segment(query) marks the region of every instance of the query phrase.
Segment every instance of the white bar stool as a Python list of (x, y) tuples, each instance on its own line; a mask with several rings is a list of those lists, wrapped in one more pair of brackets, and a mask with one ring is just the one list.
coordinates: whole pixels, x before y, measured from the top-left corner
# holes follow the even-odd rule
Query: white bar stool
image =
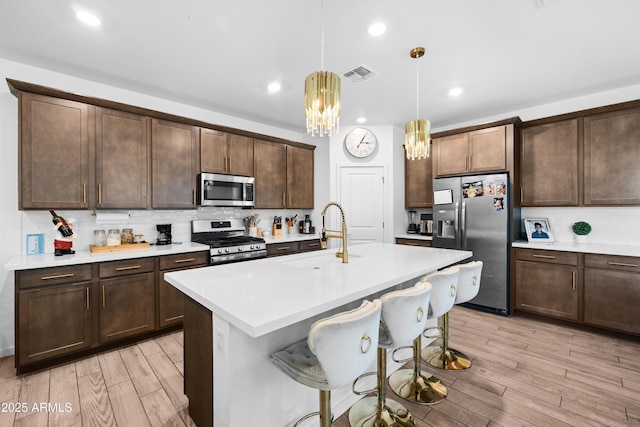
[[(413, 359), (414, 369), (401, 369), (393, 373), (389, 378), (389, 384), (392, 390), (400, 397), (410, 402), (425, 405), (429, 405), (438, 403), (445, 399), (448, 393), (446, 388), (437, 377), (431, 375), (421, 370), (421, 355), (422, 345), (421, 340), (423, 333), (432, 328), (427, 328), (413, 340), (413, 358), (405, 360), (393, 360), (403, 362)], [(424, 283), (430, 283), (432, 288), (427, 319), (437, 318), (452, 308), (455, 300), (457, 283), (459, 272), (456, 266), (423, 277), (420, 281)]]
[[(353, 383), (354, 393), (359, 394), (366, 394), (376, 391), (378, 396), (365, 397), (354, 404), (349, 411), (349, 422), (352, 427), (379, 427), (406, 426), (415, 427), (415, 422), (411, 413), (401, 404), (393, 400), (386, 398), (386, 383), (387, 349), (398, 347), (412, 342), (416, 336), (420, 336), (426, 324), (431, 288), (431, 284), (418, 282), (414, 287), (387, 293), (380, 298), (382, 302), (382, 311), (380, 327), (380, 339), (378, 344), (377, 371), (363, 374)], [(377, 388), (365, 391), (356, 391), (355, 386), (359, 379), (371, 375), (377, 375)]]
[(294, 380), (307, 386), (320, 390), (320, 411), (306, 415), (297, 421), (294, 426), (313, 416), (319, 415), (321, 427), (330, 427), (332, 421), (330, 391), (351, 383), (356, 377), (368, 369), (374, 360), (376, 353), (373, 349), (378, 347), (380, 315), (382, 303), (377, 299), (372, 302), (364, 300), (359, 308), (316, 321), (311, 327), (307, 339), (298, 342), (272, 355), (273, 363)]
[[(449, 348), (448, 344), (449, 336), (449, 330), (448, 311), (443, 315), (442, 322), (442, 346), (428, 346), (422, 353), (423, 360), (432, 366), (440, 369), (447, 370), (457, 371), (469, 369), (471, 365), (470, 358), (461, 352), (457, 350)], [(476, 297), (479, 291), (483, 265), (483, 261), (475, 261), (457, 266), (460, 272), (459, 275), (455, 304), (461, 304), (469, 301)]]

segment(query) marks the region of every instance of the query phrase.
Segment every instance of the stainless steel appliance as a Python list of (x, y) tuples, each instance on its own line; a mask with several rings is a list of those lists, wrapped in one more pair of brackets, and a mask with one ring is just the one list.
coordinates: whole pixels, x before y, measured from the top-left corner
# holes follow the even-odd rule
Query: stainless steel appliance
[(157, 227), (158, 234), (157, 238), (156, 245), (167, 245), (172, 243), (171, 224), (159, 224), (155, 227)]
[(419, 228), (421, 236), (422, 235), (426, 235), (431, 236), (433, 233), (433, 215), (424, 213), (420, 215), (420, 224)]
[(409, 211), (410, 217), (410, 222), (407, 231), (408, 234), (417, 234), (418, 232), (418, 226), (416, 223), (416, 219), (415, 219), (417, 211), (411, 210)]
[(244, 236), (245, 228), (242, 219), (235, 219), (231, 220), (196, 220), (192, 221), (192, 228), (191, 241), (209, 245), (210, 249), (210, 265), (214, 265), (266, 257), (266, 244), (264, 239), (260, 238)]
[(434, 180), (433, 231), (433, 239), (432, 243), (433, 247), (468, 250), (473, 251), (473, 259), (484, 262), (479, 293), (468, 305), (497, 312), (505, 315), (509, 313), (508, 270), (509, 261), (510, 229), (508, 174), (495, 174), (491, 175), (439, 178)]
[(255, 190), (254, 183), (255, 179), (252, 177), (207, 173), (200, 173), (198, 176), (198, 204), (201, 206), (224, 206), (253, 207), (255, 204)]

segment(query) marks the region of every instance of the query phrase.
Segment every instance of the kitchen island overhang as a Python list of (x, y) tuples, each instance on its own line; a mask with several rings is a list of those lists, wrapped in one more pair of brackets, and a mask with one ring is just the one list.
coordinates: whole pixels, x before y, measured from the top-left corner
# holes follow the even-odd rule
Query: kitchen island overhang
[[(318, 319), (358, 305), (364, 299), (372, 299), (392, 289), (411, 286), (423, 275), (470, 258), (472, 252), (390, 244), (370, 243), (350, 246), (349, 263), (343, 264), (331, 250), (263, 259), (254, 261), (201, 268), (165, 274), (165, 279), (198, 304), (212, 312), (213, 330), (213, 425), (224, 426), (259, 425), (286, 425), (317, 406), (317, 393), (288, 379), (270, 363), (270, 355), (285, 346), (305, 337), (311, 324)], [(334, 414), (344, 412), (358, 397), (352, 394), (349, 386), (334, 393)], [(189, 369), (185, 365), (185, 381)], [(185, 318), (185, 335), (188, 323)]]

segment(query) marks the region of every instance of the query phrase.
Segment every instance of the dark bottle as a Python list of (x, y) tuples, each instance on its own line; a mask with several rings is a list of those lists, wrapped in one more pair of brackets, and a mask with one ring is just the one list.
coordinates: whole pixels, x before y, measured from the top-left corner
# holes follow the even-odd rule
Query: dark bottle
[[(73, 232), (70, 227), (66, 222), (63, 217), (60, 216), (56, 214), (54, 210), (49, 210), (52, 216), (52, 221), (58, 228), (63, 237), (69, 237), (73, 235)], [(57, 225), (60, 224), (59, 226)]]

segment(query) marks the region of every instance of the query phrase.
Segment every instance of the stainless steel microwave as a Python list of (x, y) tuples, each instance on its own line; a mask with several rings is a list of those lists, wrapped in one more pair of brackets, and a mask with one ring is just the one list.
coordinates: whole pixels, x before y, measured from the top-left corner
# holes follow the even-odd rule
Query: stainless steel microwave
[(251, 177), (208, 173), (200, 173), (198, 176), (198, 200), (200, 206), (224, 206), (253, 207), (255, 203), (255, 197), (254, 184), (255, 178)]

